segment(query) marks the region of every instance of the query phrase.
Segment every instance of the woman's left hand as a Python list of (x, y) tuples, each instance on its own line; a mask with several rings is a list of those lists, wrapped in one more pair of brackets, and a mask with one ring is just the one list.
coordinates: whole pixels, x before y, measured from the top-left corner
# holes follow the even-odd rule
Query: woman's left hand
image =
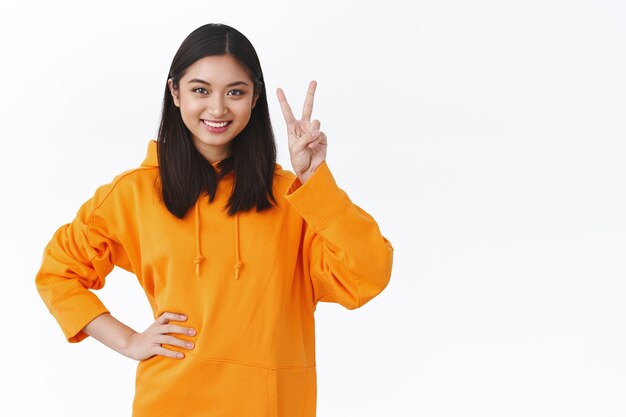
[(293, 168), (301, 183), (305, 183), (326, 158), (327, 144), (327, 139), (325, 134), (320, 131), (320, 120), (315, 120), (311, 121), (315, 91), (317, 85), (316, 81), (311, 81), (308, 88), (301, 119), (297, 120), (294, 116), (281, 87), (277, 89), (277, 94), (287, 127), (290, 157)]

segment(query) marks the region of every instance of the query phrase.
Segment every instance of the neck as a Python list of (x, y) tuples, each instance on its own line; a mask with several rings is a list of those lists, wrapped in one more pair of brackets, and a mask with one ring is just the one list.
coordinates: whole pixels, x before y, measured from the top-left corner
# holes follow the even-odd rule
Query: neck
[(230, 144), (220, 145), (208, 145), (199, 141), (194, 140), (194, 144), (197, 150), (212, 164), (217, 163), (230, 156)]

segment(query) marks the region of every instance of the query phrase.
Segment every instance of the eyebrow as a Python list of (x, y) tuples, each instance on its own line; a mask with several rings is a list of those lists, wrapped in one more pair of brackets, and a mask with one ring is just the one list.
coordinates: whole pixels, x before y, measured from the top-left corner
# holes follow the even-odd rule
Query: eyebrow
[[(208, 82), (201, 79), (194, 78), (187, 83), (194, 83), (194, 82), (210, 86), (212, 85)], [(243, 81), (236, 81), (226, 85), (226, 87), (231, 87), (241, 85), (249, 86), (247, 85), (249, 84)]]

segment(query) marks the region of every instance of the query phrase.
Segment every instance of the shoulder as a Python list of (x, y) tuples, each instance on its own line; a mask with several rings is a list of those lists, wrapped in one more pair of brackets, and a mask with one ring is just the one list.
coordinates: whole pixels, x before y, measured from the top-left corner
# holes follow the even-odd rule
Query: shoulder
[(275, 165), (274, 176), (275, 180), (282, 181), (293, 181), (296, 177), (295, 173), (291, 171), (283, 169), (281, 165), (277, 163)]
[(128, 204), (147, 193), (152, 194), (155, 190), (159, 173), (158, 167), (146, 166), (140, 166), (135, 168), (125, 170), (114, 176), (111, 181), (98, 187), (94, 195), (94, 209), (96, 210), (102, 206), (114, 202)]
[(297, 177), (292, 171), (287, 170), (283, 169), (280, 164), (276, 164), (276, 167), (274, 173), (274, 190), (281, 195), (287, 190), (292, 183)]

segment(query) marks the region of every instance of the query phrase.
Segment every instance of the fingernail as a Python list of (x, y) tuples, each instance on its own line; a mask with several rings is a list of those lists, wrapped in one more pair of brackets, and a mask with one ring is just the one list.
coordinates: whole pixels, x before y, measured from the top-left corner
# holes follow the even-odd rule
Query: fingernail
[(195, 334), (195, 330), (193, 329), (189, 329), (188, 332), (189, 335), (193, 335)]
[(186, 345), (186, 347), (191, 348), (193, 347), (193, 343), (189, 342), (187, 342)]
[(181, 314), (180, 316), (179, 314), (180, 319), (185, 320), (188, 318), (186, 316)]
[(177, 352), (177, 357), (181, 358), (185, 355), (184, 354), (179, 352), (178, 354)]

